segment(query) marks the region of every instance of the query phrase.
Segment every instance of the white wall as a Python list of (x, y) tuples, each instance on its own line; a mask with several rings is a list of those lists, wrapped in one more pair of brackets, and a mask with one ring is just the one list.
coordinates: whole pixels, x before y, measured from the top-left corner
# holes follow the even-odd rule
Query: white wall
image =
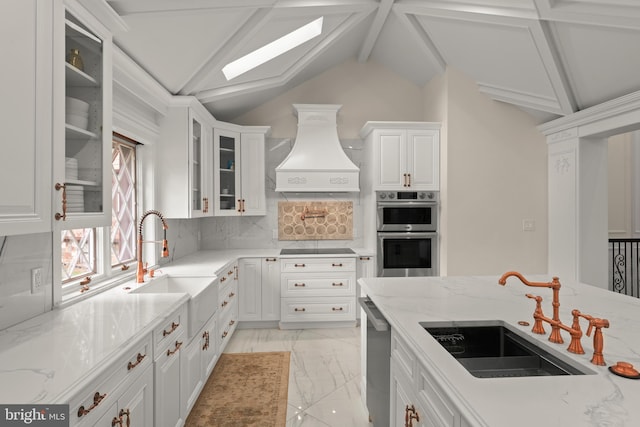
[[(425, 115), (423, 119), (428, 121), (443, 120), (444, 133), (442, 139), (441, 177), (443, 194), (442, 213), (444, 221), (442, 230), (444, 270), (446, 275), (500, 274), (508, 270), (517, 270), (526, 273), (547, 273), (547, 149), (545, 137), (536, 129), (536, 119), (514, 106), (494, 101), (478, 91), (475, 82), (455, 69), (448, 67), (445, 76), (425, 87)], [(524, 219), (535, 221), (535, 231), (523, 231)]]

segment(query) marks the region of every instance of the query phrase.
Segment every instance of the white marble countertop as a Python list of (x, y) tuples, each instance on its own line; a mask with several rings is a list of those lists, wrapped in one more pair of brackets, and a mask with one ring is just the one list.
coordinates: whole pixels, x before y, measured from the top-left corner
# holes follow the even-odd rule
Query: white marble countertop
[(132, 294), (108, 291), (62, 309), (53, 310), (0, 332), (0, 402), (7, 404), (41, 403), (45, 404), (68, 403), (72, 393), (77, 391), (99, 375), (108, 363), (135, 343), (133, 337), (142, 337), (158, 326), (164, 319), (189, 299), (188, 294)]
[[(586, 285), (561, 282), (560, 297), (560, 318), (564, 324), (572, 324), (571, 310), (575, 308), (586, 314), (608, 319), (611, 327), (604, 330), (604, 359), (608, 366), (597, 366), (590, 363), (593, 352), (593, 340), (585, 335), (582, 339), (585, 355), (576, 355), (566, 351), (570, 339), (568, 333), (562, 332), (565, 344), (553, 344), (548, 341), (550, 326), (545, 324), (546, 336), (531, 333), (535, 301), (525, 297), (526, 292), (544, 297), (542, 305), (545, 316), (552, 317), (551, 289), (527, 287), (515, 278), (509, 278), (505, 287), (497, 284), (498, 277), (431, 277), (427, 278), (360, 278), (359, 283), (385, 316), (393, 329), (405, 339), (422, 363), (434, 376), (436, 381), (449, 395), (472, 425), (494, 427), (557, 426), (628, 427), (640, 425), (640, 380), (622, 378), (610, 373), (607, 367), (619, 361), (629, 362), (640, 369), (640, 300)], [(476, 378), (469, 373), (418, 324), (424, 321), (445, 321), (449, 320), (503, 320), (537, 340), (544, 348), (571, 360), (582, 367), (593, 371), (594, 375), (512, 378)], [(548, 276), (530, 276), (528, 280), (548, 282), (552, 278)], [(531, 326), (523, 327), (516, 323), (522, 320), (530, 321)], [(582, 330), (586, 333), (587, 321), (582, 320)]]

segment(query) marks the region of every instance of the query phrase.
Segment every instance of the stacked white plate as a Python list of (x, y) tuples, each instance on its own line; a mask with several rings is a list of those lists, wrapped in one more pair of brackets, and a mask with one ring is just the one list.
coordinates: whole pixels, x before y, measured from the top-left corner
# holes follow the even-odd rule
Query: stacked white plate
[(67, 210), (67, 212), (84, 212), (84, 186), (70, 185), (66, 184)]
[(65, 161), (65, 174), (66, 180), (77, 180), (78, 178), (78, 160), (75, 158), (66, 158)]
[(67, 95), (66, 100), (66, 123), (77, 127), (86, 130), (88, 127), (89, 103), (76, 98), (68, 97)]

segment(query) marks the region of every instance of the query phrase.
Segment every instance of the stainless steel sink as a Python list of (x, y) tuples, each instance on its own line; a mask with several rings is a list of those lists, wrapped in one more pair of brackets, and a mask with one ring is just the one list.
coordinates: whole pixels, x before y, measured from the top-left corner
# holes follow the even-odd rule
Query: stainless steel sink
[(501, 321), (436, 322), (423, 322), (419, 324), (462, 365), (474, 376), (480, 378), (515, 377), (572, 375), (594, 374), (594, 372), (571, 362), (569, 358), (553, 354), (533, 341), (524, 333)]

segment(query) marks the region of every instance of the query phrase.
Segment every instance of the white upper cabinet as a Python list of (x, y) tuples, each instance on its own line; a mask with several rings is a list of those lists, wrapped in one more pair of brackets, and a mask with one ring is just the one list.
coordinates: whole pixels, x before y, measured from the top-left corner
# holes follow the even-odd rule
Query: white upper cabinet
[(218, 123), (214, 130), (213, 171), (212, 179), (216, 216), (261, 215), (266, 215), (265, 174), (265, 139), (270, 127), (243, 127)]
[(159, 204), (159, 209), (167, 218), (194, 218), (211, 215), (212, 211), (209, 180), (211, 174), (210, 153), (212, 146), (212, 119), (193, 97), (174, 97), (172, 106), (162, 121), (158, 146), (156, 179), (160, 197)]
[(435, 191), (439, 190), (439, 165), (440, 123), (416, 122), (368, 122), (361, 131), (360, 135), (366, 139), (366, 143), (373, 153), (373, 189), (398, 191), (414, 190)]
[(2, 145), (3, 153), (0, 163), (0, 177), (2, 184), (0, 203), (0, 236), (51, 231), (52, 226), (51, 211), (52, 83), (52, 62), (51, 37), (53, 33), (53, 4), (49, 1), (23, 0), (4, 0), (0, 6), (0, 49), (3, 57), (2, 74), (4, 82), (0, 91), (0, 127), (3, 139)]
[(54, 22), (64, 23), (54, 29), (53, 116), (53, 205), (56, 229), (66, 229), (105, 226), (111, 224), (111, 191), (112, 91), (112, 52), (111, 35), (105, 27), (83, 9), (72, 3), (63, 9), (60, 2), (54, 2)]

